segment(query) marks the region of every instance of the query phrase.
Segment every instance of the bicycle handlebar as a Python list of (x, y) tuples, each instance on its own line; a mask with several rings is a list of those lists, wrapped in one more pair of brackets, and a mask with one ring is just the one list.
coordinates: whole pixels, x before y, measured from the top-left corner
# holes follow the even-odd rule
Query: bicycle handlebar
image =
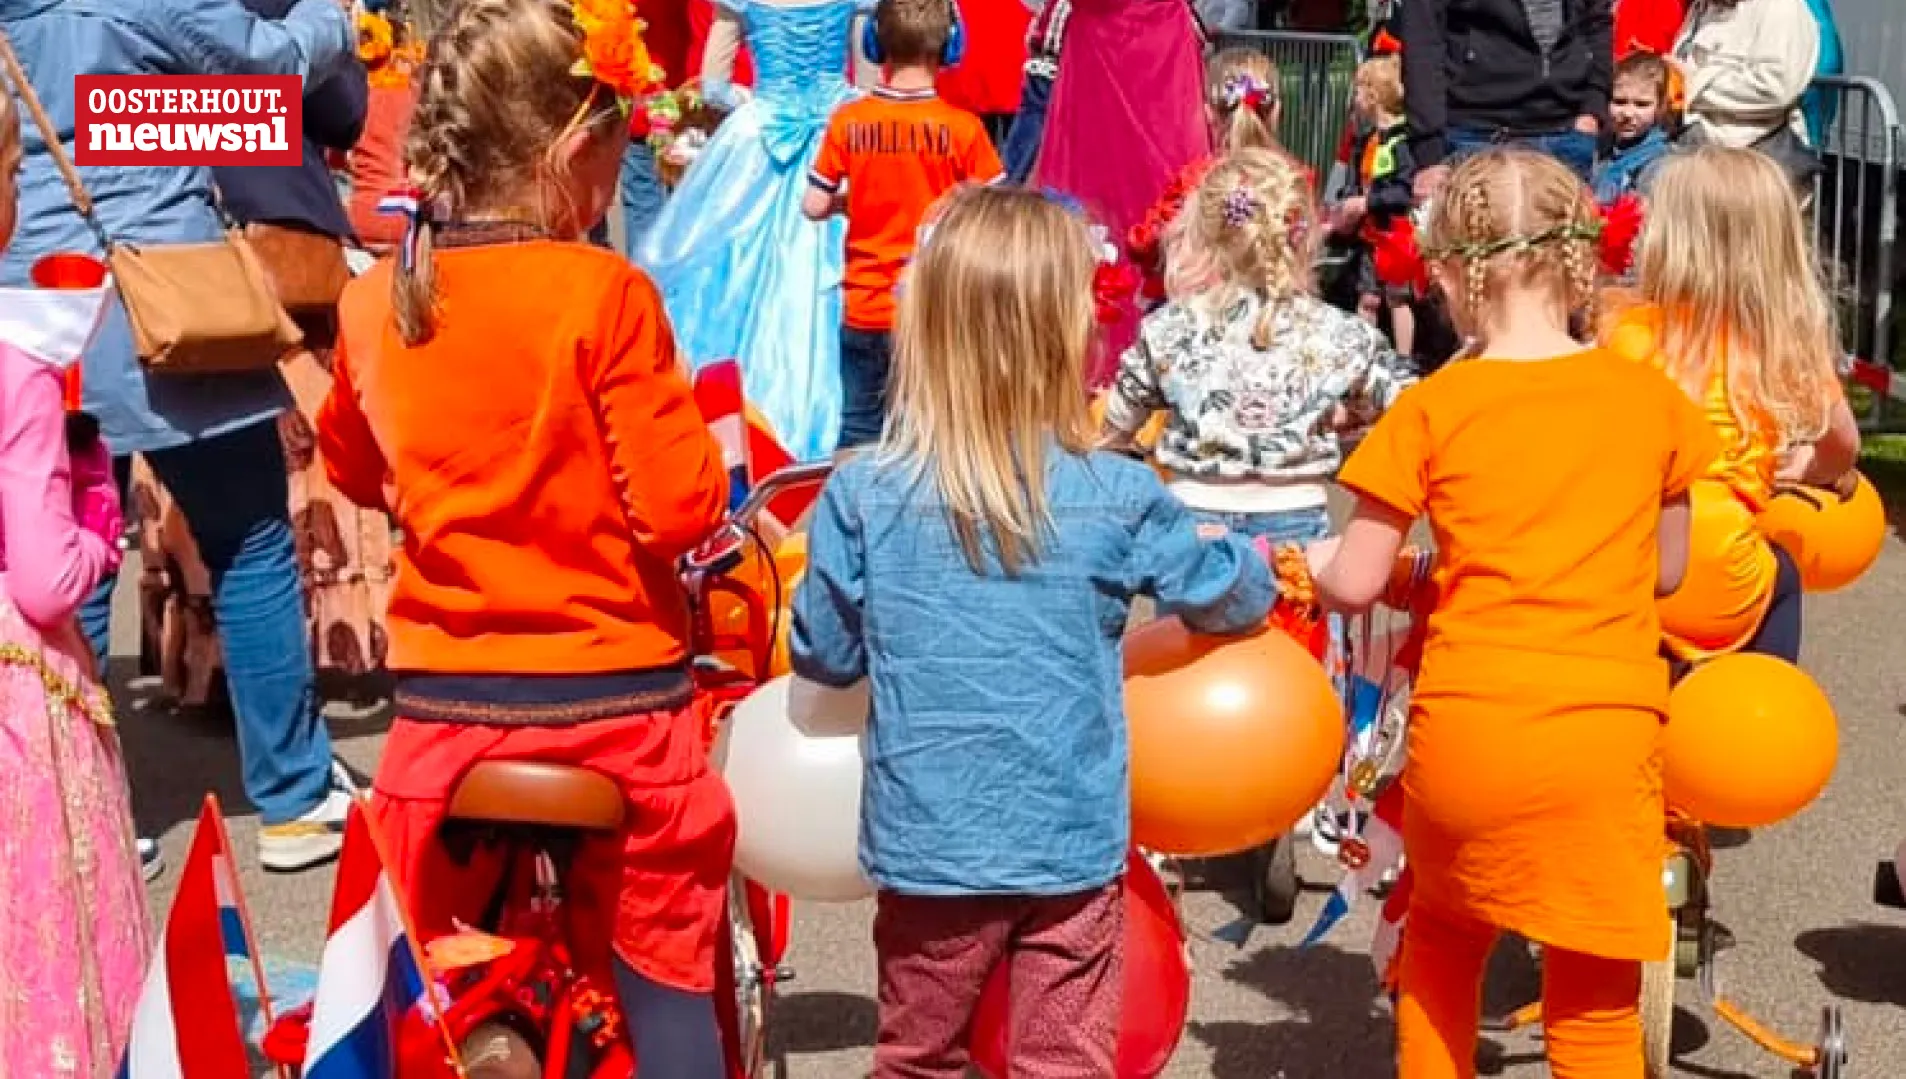
[(792, 489), (825, 481), (830, 476), (834, 466), (830, 460), (804, 464), (796, 464), (779, 469), (763, 479), (752, 489), (742, 505), (730, 514), (728, 524), (747, 530), (769, 503)]

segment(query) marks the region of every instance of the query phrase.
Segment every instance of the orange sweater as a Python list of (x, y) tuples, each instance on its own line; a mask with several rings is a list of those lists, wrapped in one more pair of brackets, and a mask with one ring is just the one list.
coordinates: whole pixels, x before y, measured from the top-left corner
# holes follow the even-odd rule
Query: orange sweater
[(340, 305), (342, 330), (335, 358), (336, 383), (318, 418), (320, 448), (333, 484), (360, 505), (389, 508), (404, 532), (389, 611), (390, 666), (399, 672), (602, 674), (675, 665), (686, 659), (687, 611), (674, 563), (721, 521), (728, 492), (721, 454), (694, 403), (657, 293), (646, 277), (615, 254), (578, 243), (534, 242), (440, 250), (435, 254), (442, 307), (437, 334), (419, 347), (405, 347), (397, 334), (388, 297), (394, 264), (386, 259), (347, 288)]

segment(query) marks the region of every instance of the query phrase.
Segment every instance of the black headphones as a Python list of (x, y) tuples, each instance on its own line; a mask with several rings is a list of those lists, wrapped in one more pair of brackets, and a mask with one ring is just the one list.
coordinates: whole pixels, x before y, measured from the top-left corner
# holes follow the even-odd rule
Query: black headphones
[[(964, 57), (965, 43), (963, 20), (956, 0), (947, 0), (950, 24), (948, 36), (940, 57), (940, 66), (949, 67), (958, 65)], [(863, 25), (862, 40), (861, 44), (863, 53), (869, 61), (877, 65), (883, 65), (888, 61), (877, 34), (878, 13), (888, 0), (883, 0), (868, 17)]]

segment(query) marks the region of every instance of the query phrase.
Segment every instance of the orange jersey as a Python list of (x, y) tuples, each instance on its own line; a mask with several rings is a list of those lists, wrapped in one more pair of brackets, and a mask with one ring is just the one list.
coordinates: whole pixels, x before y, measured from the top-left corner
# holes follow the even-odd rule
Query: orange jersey
[(604, 673), (669, 667), (686, 661), (689, 615), (675, 560), (715, 529), (725, 513), (728, 487), (721, 451), (696, 406), (655, 287), (641, 272), (613, 253), (582, 244), (541, 241), (439, 249), (434, 256), (442, 315), (434, 338), (407, 347), (396, 332), (390, 300), (393, 261), (386, 259), (348, 286), (341, 301), (334, 388), (318, 416), (319, 446), (331, 481), (353, 503), (389, 508), (405, 534), (388, 612), (390, 666), (399, 671), (514, 674)]
[(1003, 169), (979, 118), (942, 101), (931, 91), (903, 92), (882, 88), (835, 111), (809, 180), (828, 193), (845, 192), (848, 225), (843, 285), (846, 324), (857, 329), (880, 331), (891, 329), (894, 313), (893, 288), (914, 250), (918, 230), (929, 208), (945, 193), (963, 182), (993, 182)]
[(1422, 675), (1424, 692), (1488, 693), (1505, 669), (1542, 670), (1590, 695), (1581, 704), (1664, 708), (1667, 686), (1655, 607), (1658, 572), (1657, 536), (1662, 502), (1687, 490), (1713, 459), (1715, 438), (1700, 411), (1667, 378), (1600, 349), (1538, 362), (1479, 359), (1458, 362), (1401, 395), (1345, 465), (1339, 481), (1361, 495), (1411, 516), (1427, 515), (1438, 552), (1437, 607), (1428, 624)]

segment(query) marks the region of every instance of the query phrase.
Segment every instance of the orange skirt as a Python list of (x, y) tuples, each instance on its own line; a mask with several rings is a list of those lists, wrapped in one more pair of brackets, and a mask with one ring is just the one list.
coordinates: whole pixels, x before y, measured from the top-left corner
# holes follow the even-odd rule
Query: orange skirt
[(501, 859), (482, 852), (467, 865), (454, 861), (437, 840), (454, 784), (473, 764), (485, 759), (521, 759), (587, 766), (619, 781), (629, 806), (624, 834), (585, 842), (570, 869), (565, 895), (571, 945), (579, 967), (603, 974), (610, 951), (652, 981), (695, 993), (713, 989), (717, 933), (723, 930), (735, 835), (734, 806), (722, 778), (708, 766), (706, 753), (707, 707), (700, 702), (677, 712), (658, 712), (564, 727), (474, 727), (397, 718), (391, 729), (375, 782), (374, 810), (389, 847), (392, 870), (424, 941), (452, 931), (456, 922), (478, 925), (502, 875)]
[(1606, 958), (1652, 960), (1664, 958), (1662, 863), (1665, 843), (1660, 751), (1661, 715), (1654, 709), (1548, 701), (1518, 685), (1520, 699), (1497, 700), (1480, 694), (1420, 695), (1413, 701), (1405, 782), (1405, 854), (1416, 880), (1411, 902), (1506, 929), (1537, 942)]

